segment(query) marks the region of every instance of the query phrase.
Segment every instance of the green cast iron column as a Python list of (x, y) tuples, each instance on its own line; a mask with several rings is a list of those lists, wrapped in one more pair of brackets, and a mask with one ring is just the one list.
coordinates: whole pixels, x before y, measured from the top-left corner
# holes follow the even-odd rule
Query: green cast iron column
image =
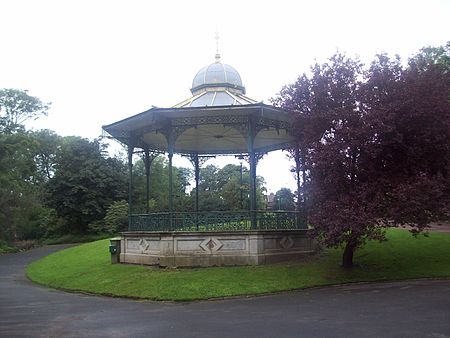
[(195, 202), (196, 222), (196, 228), (198, 231), (199, 223), (198, 219), (199, 205), (199, 176), (200, 172), (199, 159), (198, 153), (194, 155), (195, 176), (196, 191), (195, 196)]
[(128, 163), (129, 179), (128, 200), (128, 230), (131, 230), (132, 222), (132, 203), (133, 173), (133, 169), (132, 171), (133, 166), (132, 159), (134, 147), (132, 146), (128, 146)]
[(150, 167), (151, 163), (150, 162), (150, 157), (149, 150), (147, 147), (145, 150), (144, 148), (144, 152), (145, 158), (144, 156), (144, 161), (146, 173), (146, 214), (149, 214), (149, 205), (150, 181)]
[(168, 175), (169, 181), (169, 194), (168, 198), (169, 210), (169, 224), (171, 231), (173, 228), (173, 176), (173, 166), (172, 162), (174, 151), (174, 146), (172, 138), (169, 138), (169, 146), (168, 144), (169, 151), (168, 155), (169, 159), (169, 171)]
[(241, 210), (244, 210), (243, 192), (243, 168), (242, 157), (240, 160), (240, 194), (240, 206)]
[(257, 228), (256, 211), (256, 158), (254, 149), (255, 127), (255, 122), (253, 118), (249, 116), (248, 137), (248, 141), (247, 139), (248, 145), (249, 160), (250, 170), (250, 204), (251, 226), (252, 230)]
[(294, 156), (295, 161), (296, 165), (295, 169), (296, 173), (297, 193), (296, 215), (296, 224), (297, 228), (300, 228), (302, 224), (301, 213), (302, 215), (302, 209), (301, 192), (300, 171), (300, 156), (299, 152), (298, 145), (295, 145)]
[(196, 189), (195, 200), (195, 210), (198, 214), (199, 208), (199, 194), (198, 190), (199, 184), (199, 170), (200, 172), (199, 159), (198, 154), (195, 154), (194, 156), (194, 160), (195, 178)]

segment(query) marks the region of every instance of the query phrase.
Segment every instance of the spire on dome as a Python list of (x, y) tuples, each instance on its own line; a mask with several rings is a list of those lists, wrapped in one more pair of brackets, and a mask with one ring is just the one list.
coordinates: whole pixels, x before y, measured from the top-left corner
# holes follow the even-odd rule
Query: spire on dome
[(245, 95), (245, 87), (243, 86), (241, 78), (238, 72), (232, 66), (222, 63), (219, 51), (219, 34), (216, 29), (215, 36), (216, 48), (215, 62), (199, 70), (195, 76), (192, 83), (191, 92), (195, 95), (205, 91), (222, 91), (226, 90), (241, 95)]
[(219, 35), (218, 31), (215, 32), (216, 48), (216, 53), (215, 57), (216, 63), (220, 63), (219, 45)]

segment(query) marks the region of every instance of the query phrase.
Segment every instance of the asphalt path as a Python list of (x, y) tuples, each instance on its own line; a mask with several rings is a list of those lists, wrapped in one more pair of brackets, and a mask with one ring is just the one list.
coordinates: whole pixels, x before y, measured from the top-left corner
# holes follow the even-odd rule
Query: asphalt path
[(48, 246), (17, 254), (0, 255), (0, 337), (191, 337), (393, 337), (426, 337), (441, 338), (450, 337), (450, 280), (433, 280), (372, 284), (358, 284), (343, 286), (317, 288), (268, 296), (222, 300), (181, 303), (170, 303), (121, 299), (67, 293), (35, 285), (26, 279), (24, 272), (25, 266), (35, 260), (60, 249), (64, 246)]

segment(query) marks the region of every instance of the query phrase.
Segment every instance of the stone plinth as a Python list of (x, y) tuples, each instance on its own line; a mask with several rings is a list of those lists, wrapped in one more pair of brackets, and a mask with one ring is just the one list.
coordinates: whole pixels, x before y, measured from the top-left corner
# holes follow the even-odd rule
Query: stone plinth
[(126, 263), (152, 265), (158, 265), (162, 267), (179, 267), (253, 265), (258, 265), (298, 259), (314, 252), (315, 246), (312, 240), (307, 236), (308, 230), (255, 230), (251, 231), (194, 232), (128, 232), (122, 233), (120, 256), (120, 263)]

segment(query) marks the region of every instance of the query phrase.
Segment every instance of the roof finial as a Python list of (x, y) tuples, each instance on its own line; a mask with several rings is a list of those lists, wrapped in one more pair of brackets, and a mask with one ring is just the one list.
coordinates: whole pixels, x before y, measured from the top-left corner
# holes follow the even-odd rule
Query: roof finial
[(216, 30), (215, 34), (216, 46), (216, 52), (215, 59), (216, 61), (214, 62), (218, 63), (220, 62), (219, 45), (219, 34), (217, 30)]

